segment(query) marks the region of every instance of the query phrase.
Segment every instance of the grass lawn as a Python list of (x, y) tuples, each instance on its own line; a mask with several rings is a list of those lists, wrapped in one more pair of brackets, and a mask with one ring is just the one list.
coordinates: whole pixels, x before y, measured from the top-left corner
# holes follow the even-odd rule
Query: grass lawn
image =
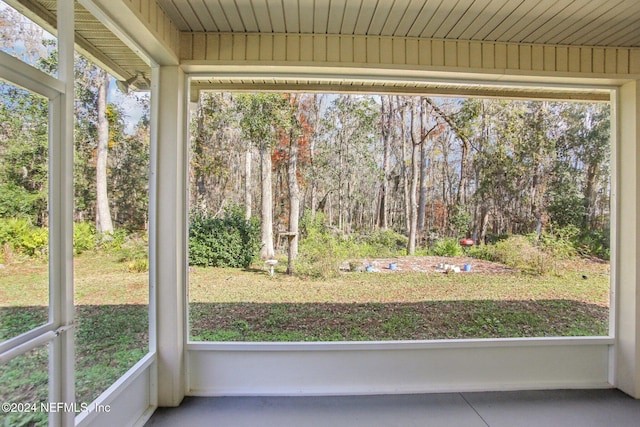
[[(288, 276), (279, 270), (273, 278), (264, 269), (189, 268), (191, 339), (203, 341), (293, 341), (392, 340), (457, 338), (607, 335), (608, 331), (609, 283), (609, 265), (580, 261), (562, 269), (563, 273), (538, 276), (518, 272), (495, 274), (473, 273), (446, 274), (438, 273), (345, 273), (333, 279), (315, 280)], [(102, 253), (85, 253), (75, 259), (76, 349), (76, 393), (78, 402), (91, 402), (148, 351), (148, 288), (146, 272), (133, 273), (113, 255)], [(11, 264), (0, 271), (0, 340), (9, 339), (47, 321), (47, 264), (32, 262)], [(47, 401), (47, 347), (42, 347), (0, 366), (0, 400), (8, 402)], [(0, 425), (36, 425), (47, 422), (42, 418), (8, 419), (4, 413)]]
[(608, 335), (609, 265), (577, 260), (564, 267), (563, 273), (540, 276), (521, 273), (483, 274), (470, 273), (448, 274), (400, 273), (386, 274), (364, 273), (346, 273), (332, 279), (311, 280), (279, 274), (272, 277), (260, 270), (192, 268), (190, 275), (190, 301), (191, 339), (207, 341), (297, 341), (390, 340), (604, 335)]
[[(148, 273), (129, 273), (126, 264), (117, 262), (115, 255), (88, 253), (77, 258), (75, 263), (76, 345), (76, 400), (80, 403), (88, 403), (92, 401), (148, 352)], [(48, 314), (48, 266), (43, 262), (30, 262), (10, 264), (0, 271), (0, 341), (12, 338), (36, 326), (46, 323)], [(0, 366), (0, 401), (18, 403), (48, 401), (48, 346), (43, 346)], [(0, 425), (20, 426), (47, 425), (47, 413), (36, 412), (23, 414), (0, 414)]]

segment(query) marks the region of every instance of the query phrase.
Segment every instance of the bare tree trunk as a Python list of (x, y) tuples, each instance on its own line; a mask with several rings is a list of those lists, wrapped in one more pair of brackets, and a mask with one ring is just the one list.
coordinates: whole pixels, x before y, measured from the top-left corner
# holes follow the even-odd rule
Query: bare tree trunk
[(251, 186), (252, 164), (252, 149), (251, 144), (247, 144), (247, 148), (245, 154), (245, 189), (244, 187), (245, 195), (245, 218), (247, 221), (251, 219), (252, 211), (252, 201)]
[(329, 225), (332, 226), (334, 221), (333, 220), (333, 208), (332, 199), (333, 198), (329, 197), (327, 203), (328, 215), (329, 221)]
[(460, 163), (460, 171), (458, 191), (456, 197), (456, 205), (464, 205), (466, 202), (466, 183), (467, 179), (466, 172), (467, 159), (468, 155), (469, 145), (463, 141), (462, 148), (461, 158)]
[(290, 236), (288, 236), (288, 261), (287, 274), (294, 274), (294, 261), (298, 252), (298, 229), (300, 205), (300, 190), (297, 175), (298, 153), (299, 147), (297, 138), (291, 137), (289, 151), (288, 174), (289, 204), (289, 230)]
[(317, 189), (318, 185), (315, 170), (315, 149), (316, 139), (315, 134), (319, 129), (321, 121), (321, 117), (319, 112), (320, 108), (321, 98), (315, 93), (313, 97), (312, 111), (315, 119), (314, 126), (314, 134), (311, 136), (309, 146), (309, 161), (311, 166), (312, 174), (310, 186), (310, 191), (311, 219), (315, 219), (317, 202)]
[(409, 256), (415, 254), (418, 216), (417, 213), (417, 190), (419, 167), (419, 154), (421, 143), (419, 109), (420, 99), (413, 97), (411, 103), (411, 178), (409, 194), (409, 222), (407, 252)]
[(98, 126), (98, 134), (96, 164), (96, 225), (98, 233), (104, 233), (109, 234), (113, 233), (113, 225), (109, 205), (107, 185), (107, 169), (109, 134), (109, 126), (107, 116), (107, 96), (109, 84), (109, 76), (104, 70), (100, 74), (100, 83), (97, 104)]
[(594, 202), (595, 196), (594, 191), (597, 172), (597, 165), (593, 163), (587, 164), (586, 183), (584, 193), (584, 205), (585, 211), (583, 221), (583, 229), (589, 229), (593, 224), (595, 215), (594, 214)]
[(343, 225), (343, 174), (344, 170), (343, 161), (343, 130), (341, 130), (338, 135), (338, 166), (339, 170), (338, 181), (338, 194), (337, 192), (338, 200), (338, 227), (340, 231), (344, 232)]
[(272, 168), (271, 153), (268, 146), (264, 146), (260, 148), (261, 168), (261, 193), (262, 197), (261, 204), (261, 232), (262, 238), (261, 259), (272, 259), (275, 255), (273, 237), (273, 233), (272, 180)]
[(388, 201), (390, 194), (389, 189), (389, 185), (390, 151), (392, 128), (392, 112), (390, 99), (388, 95), (382, 97), (382, 127), (383, 149), (383, 179), (380, 199), (379, 214), (379, 219), (378, 226), (385, 231), (388, 227), (388, 217), (387, 213), (388, 209)]
[[(411, 213), (410, 195), (408, 178), (408, 174), (406, 166), (406, 140), (405, 136), (406, 130), (405, 126), (406, 106), (399, 107), (401, 114), (401, 156), (402, 166), (401, 170), (402, 176), (402, 183), (404, 195), (405, 226), (405, 230), (409, 233), (410, 227), (410, 211)], [(400, 99), (398, 97), (398, 103), (400, 103)]]
[(483, 205), (481, 209), (481, 218), (480, 237), (480, 241), (484, 243), (486, 242), (486, 238), (488, 225), (489, 215), (488, 209), (487, 207)]
[(310, 195), (311, 215), (311, 220), (315, 219), (316, 214), (317, 196), (317, 184), (315, 180), (313, 180), (311, 184), (311, 190), (310, 188), (311, 193)]
[[(419, 236), (423, 236), (425, 225), (426, 208), (427, 198), (427, 158), (428, 150), (425, 143), (423, 142), (420, 148), (420, 175), (419, 190), (418, 213), (418, 218), (417, 231)], [(421, 120), (423, 132), (426, 128), (427, 116), (427, 107), (423, 104), (421, 112)]]

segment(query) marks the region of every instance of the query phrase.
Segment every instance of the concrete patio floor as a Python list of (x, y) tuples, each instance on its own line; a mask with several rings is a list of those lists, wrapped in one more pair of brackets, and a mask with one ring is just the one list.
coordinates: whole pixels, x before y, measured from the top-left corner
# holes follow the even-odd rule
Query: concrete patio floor
[(640, 427), (640, 400), (635, 400), (615, 389), (569, 390), (453, 393), (404, 395), (341, 396), (303, 397), (187, 397), (179, 408), (159, 408), (148, 422), (146, 426), (285, 427), (347, 426), (352, 427), (392, 426), (405, 427), (419, 426), (484, 427), (591, 427), (609, 426), (622, 427)]

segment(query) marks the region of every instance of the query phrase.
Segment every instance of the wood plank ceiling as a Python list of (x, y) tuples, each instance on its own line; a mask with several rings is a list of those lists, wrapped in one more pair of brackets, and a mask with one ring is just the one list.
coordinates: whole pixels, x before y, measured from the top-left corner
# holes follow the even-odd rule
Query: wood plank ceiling
[[(76, 32), (76, 46), (81, 53), (108, 70), (116, 79), (125, 80), (140, 72), (150, 76), (150, 67), (124, 43), (114, 35), (111, 31), (80, 4), (77, 0), (74, 5)], [(40, 25), (48, 31), (55, 34), (57, 6), (56, 0), (3, 0), (8, 4), (16, 9)]]
[(159, 4), (169, 15), (181, 31), (198, 32), (299, 33), (389, 36), (563, 45), (640, 47), (640, 1), (636, 0), (158, 0)]
[[(640, 0), (156, 0), (182, 32), (316, 34), (387, 36), (477, 41), (486, 41), (578, 46), (640, 47)], [(77, 45), (83, 52), (96, 59), (119, 79), (126, 79), (140, 71), (149, 74), (149, 68), (140, 58), (76, 1)], [(55, 27), (56, 0), (4, 0), (48, 26)], [(315, 91), (327, 87), (342, 87), (346, 90), (363, 90), (382, 86), (376, 83), (332, 82), (315, 82)], [(241, 81), (247, 87), (292, 86), (289, 80), (256, 82), (245, 79)], [(382, 83), (388, 89), (411, 91), (410, 85), (403, 84), (404, 90), (395, 83)], [(223, 79), (217, 82), (218, 86), (233, 87), (232, 83)], [(215, 81), (205, 78), (200, 84), (216, 85)], [(442, 92), (457, 90), (454, 86), (447, 86)], [(298, 82), (293, 86), (304, 87), (305, 82)], [(499, 89), (493, 88), (489, 92), (498, 93)], [(597, 98), (605, 96), (601, 92)]]

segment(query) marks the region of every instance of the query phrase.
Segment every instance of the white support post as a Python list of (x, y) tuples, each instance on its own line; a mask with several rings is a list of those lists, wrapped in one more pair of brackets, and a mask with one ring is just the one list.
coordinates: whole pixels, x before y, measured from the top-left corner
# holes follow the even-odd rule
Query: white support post
[(158, 406), (178, 406), (185, 395), (185, 377), (186, 281), (186, 141), (184, 132), (186, 98), (184, 94), (185, 76), (179, 66), (161, 66), (156, 69), (158, 86), (152, 97), (152, 151), (150, 245), (153, 249), (151, 253), (151, 276), (155, 280), (156, 310), (156, 336), (158, 375), (157, 373)]
[[(149, 352), (157, 355), (157, 275), (157, 226), (157, 217), (158, 169), (158, 135), (157, 128), (159, 105), (158, 99), (159, 95), (159, 67), (154, 64), (151, 73), (150, 115), (152, 122), (150, 130), (149, 190), (149, 224), (149, 241), (148, 258), (150, 262), (149, 275)], [(151, 369), (150, 376), (150, 405), (155, 408), (158, 406), (158, 365), (156, 360)]]
[[(75, 383), (74, 366), (75, 362), (74, 339), (74, 328), (66, 328), (74, 323), (73, 291), (73, 151), (74, 55), (74, 0), (57, 0), (58, 53), (59, 59), (58, 78), (64, 86), (64, 92), (50, 102), (49, 173), (50, 239), (50, 315), (56, 327), (63, 327), (63, 331), (53, 340), (50, 349), (50, 401), (70, 403), (75, 402)], [(75, 425), (75, 413), (70, 411), (49, 414), (50, 425), (69, 427)]]
[(617, 206), (617, 245), (614, 257), (616, 275), (615, 292), (610, 305), (617, 305), (615, 314), (616, 322), (615, 373), (615, 386), (635, 398), (640, 398), (640, 300), (638, 291), (640, 282), (640, 194), (638, 190), (640, 186), (640, 80), (624, 84), (619, 91), (617, 130), (618, 167), (616, 172), (617, 192), (616, 200)]

